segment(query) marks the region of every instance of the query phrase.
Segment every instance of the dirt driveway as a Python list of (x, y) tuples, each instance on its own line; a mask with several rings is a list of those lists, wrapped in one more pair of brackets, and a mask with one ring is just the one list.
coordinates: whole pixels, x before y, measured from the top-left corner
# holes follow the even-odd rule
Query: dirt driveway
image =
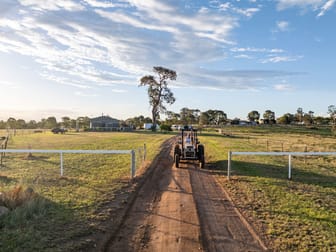
[(266, 251), (265, 247), (248, 223), (242, 217), (227, 196), (226, 192), (216, 181), (212, 174), (205, 169), (199, 169), (197, 161), (182, 162), (179, 169), (173, 165), (172, 149), (173, 139), (167, 141), (163, 148), (152, 173), (149, 174), (139, 192), (131, 208), (118, 231), (105, 247), (105, 251), (231, 251)]

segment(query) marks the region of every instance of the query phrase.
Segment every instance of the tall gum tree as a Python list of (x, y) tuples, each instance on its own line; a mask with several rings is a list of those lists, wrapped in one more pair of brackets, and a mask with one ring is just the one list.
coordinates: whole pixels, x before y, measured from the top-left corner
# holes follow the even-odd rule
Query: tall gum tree
[(160, 113), (165, 113), (167, 110), (163, 103), (166, 103), (170, 105), (174, 103), (176, 99), (175, 98), (172, 92), (168, 87), (168, 80), (176, 80), (177, 75), (175, 71), (159, 66), (155, 66), (157, 67), (153, 67), (153, 71), (158, 75), (158, 81), (154, 76), (150, 75), (144, 76), (140, 79), (140, 86), (148, 86), (148, 90), (149, 102), (152, 108), (152, 113), (153, 129), (155, 130)]

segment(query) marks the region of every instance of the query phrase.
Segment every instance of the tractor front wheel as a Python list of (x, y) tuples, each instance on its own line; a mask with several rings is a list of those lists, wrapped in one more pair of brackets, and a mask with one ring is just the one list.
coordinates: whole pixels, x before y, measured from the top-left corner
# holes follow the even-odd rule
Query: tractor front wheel
[(200, 168), (204, 168), (205, 164), (205, 160), (204, 155), (201, 155), (200, 160)]
[(204, 147), (203, 145), (199, 145), (198, 148), (198, 157), (200, 164), (200, 168), (204, 168), (205, 162)]

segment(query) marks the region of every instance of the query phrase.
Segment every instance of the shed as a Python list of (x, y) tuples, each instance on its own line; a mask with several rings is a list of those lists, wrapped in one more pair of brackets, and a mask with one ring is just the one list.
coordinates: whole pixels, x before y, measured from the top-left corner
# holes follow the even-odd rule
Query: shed
[(90, 119), (90, 129), (93, 130), (113, 131), (121, 130), (120, 129), (120, 122), (118, 119), (112, 118), (109, 116), (105, 116), (103, 115), (98, 117)]

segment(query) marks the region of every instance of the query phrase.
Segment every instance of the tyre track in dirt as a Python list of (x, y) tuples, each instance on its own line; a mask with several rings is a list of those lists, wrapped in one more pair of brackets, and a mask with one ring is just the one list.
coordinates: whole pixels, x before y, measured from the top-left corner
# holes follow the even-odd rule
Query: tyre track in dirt
[(199, 239), (200, 235), (200, 231), (196, 209), (191, 190), (188, 171), (177, 170), (172, 167), (173, 161), (171, 151), (171, 146), (175, 139), (171, 139), (163, 148), (158, 158), (153, 172), (140, 190), (136, 199), (131, 209), (128, 213), (119, 231), (110, 241), (105, 247), (105, 251), (199, 251), (201, 244)]
[(166, 143), (159, 156), (153, 171), (146, 180), (118, 232), (110, 241), (106, 247), (105, 251), (228, 251), (265, 251), (265, 248), (251, 228), (235, 208), (222, 187), (218, 185), (212, 174), (205, 170), (200, 170), (196, 162), (180, 162), (180, 168), (173, 167), (172, 146), (175, 139), (171, 139)]
[(190, 177), (195, 201), (199, 216), (201, 227), (203, 245), (207, 251), (225, 251), (229, 252), (236, 251), (264, 251), (268, 249), (265, 246), (249, 224), (238, 211), (234, 206), (228, 195), (215, 179), (213, 174), (205, 170), (201, 170), (194, 168), (196, 169), (190, 169)]

